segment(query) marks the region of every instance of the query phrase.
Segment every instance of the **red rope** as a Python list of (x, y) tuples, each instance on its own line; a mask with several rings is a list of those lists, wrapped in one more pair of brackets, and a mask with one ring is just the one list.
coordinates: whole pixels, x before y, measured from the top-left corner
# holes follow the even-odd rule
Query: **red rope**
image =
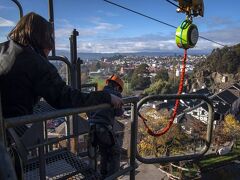
[[(139, 113), (139, 115), (143, 121), (144, 124), (146, 128), (149, 135), (156, 137), (160, 136), (164, 134), (170, 129), (177, 114), (177, 108), (178, 110), (180, 100), (178, 99), (176, 99), (173, 113), (169, 122), (166, 127), (165, 127), (159, 131), (155, 132), (149, 128), (149, 127), (146, 122), (147, 122), (147, 119), (145, 118)], [(182, 66), (180, 80), (178, 89), (178, 93), (176, 94), (180, 95), (182, 93), (184, 81), (186, 65), (187, 55), (187, 49), (185, 49), (184, 52), (184, 56), (182, 60)]]

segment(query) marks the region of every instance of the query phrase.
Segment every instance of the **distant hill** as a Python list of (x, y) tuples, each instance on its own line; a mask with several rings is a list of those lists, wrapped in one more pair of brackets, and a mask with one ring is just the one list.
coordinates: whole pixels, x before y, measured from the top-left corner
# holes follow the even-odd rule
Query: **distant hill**
[[(80, 53), (82, 52), (78, 53), (78, 55), (79, 57), (84, 60), (96, 60), (100, 59), (104, 57), (107, 58), (120, 55), (127, 56), (125, 55), (140, 56), (175, 56), (182, 55), (183, 53), (183, 51), (179, 50), (180, 51), (158, 52), (145, 52), (127, 53)], [(70, 58), (70, 52), (65, 50), (57, 50), (57, 55), (62, 55), (67, 57)], [(209, 54), (209, 52), (203, 51), (198, 51), (193, 50), (189, 51), (189, 54), (192, 55)]]
[(195, 66), (192, 76), (191, 76), (188, 81), (189, 86), (188, 88), (189, 90), (202, 88), (200, 87), (205, 86), (212, 89), (213, 90), (217, 91), (218, 89), (222, 89), (226, 87), (230, 84), (232, 83), (239, 82), (240, 80), (240, 44), (238, 44), (233, 46), (214, 49), (211, 54), (207, 57), (206, 61), (201, 62)]
[(210, 71), (211, 72), (226, 73), (231, 74), (235, 74), (239, 72), (240, 72), (240, 44), (237, 44), (237, 45), (229, 47), (225, 47), (221, 49), (218, 48), (213, 50), (211, 54), (210, 54), (205, 62), (203, 62), (199, 63), (196, 67), (196, 70), (206, 70), (206, 69)]

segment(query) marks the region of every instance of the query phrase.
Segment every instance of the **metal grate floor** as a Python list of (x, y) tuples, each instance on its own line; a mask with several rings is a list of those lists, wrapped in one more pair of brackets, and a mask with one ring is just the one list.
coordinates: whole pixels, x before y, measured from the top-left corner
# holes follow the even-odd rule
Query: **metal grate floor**
[[(71, 179), (75, 180), (84, 179), (96, 180), (100, 178), (99, 174), (89, 167), (88, 164), (81, 159), (77, 156), (66, 150), (62, 150), (62, 151), (55, 153), (52, 152), (50, 156), (46, 158), (46, 179), (50, 180), (61, 179)], [(40, 178), (39, 175), (39, 162), (36, 158), (36, 160), (29, 163), (24, 167), (24, 179), (27, 180), (37, 180)]]

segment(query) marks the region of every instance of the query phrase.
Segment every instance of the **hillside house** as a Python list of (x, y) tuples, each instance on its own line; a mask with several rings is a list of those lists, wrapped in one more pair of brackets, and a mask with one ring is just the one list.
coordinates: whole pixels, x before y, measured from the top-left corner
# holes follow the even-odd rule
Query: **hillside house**
[[(214, 109), (214, 121), (215, 119), (218, 123), (219, 122), (224, 119), (225, 115), (231, 113), (231, 109), (234, 103), (240, 98), (239, 93), (240, 93), (240, 89), (239, 84), (235, 84), (230, 87), (220, 92), (209, 97), (212, 100)], [(203, 103), (201, 106), (188, 113), (189, 114), (190, 114), (194, 117), (205, 123), (207, 123), (208, 113), (207, 114), (208, 110), (206, 103)]]

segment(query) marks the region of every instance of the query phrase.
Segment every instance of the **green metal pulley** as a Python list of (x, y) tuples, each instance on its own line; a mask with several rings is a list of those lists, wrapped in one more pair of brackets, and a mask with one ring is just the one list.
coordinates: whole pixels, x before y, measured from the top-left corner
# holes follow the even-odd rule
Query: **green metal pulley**
[(181, 25), (177, 28), (176, 33), (176, 43), (179, 48), (187, 49), (192, 48), (195, 46), (198, 40), (199, 35), (197, 26), (191, 23), (193, 22), (189, 20), (186, 20), (181, 23)]

